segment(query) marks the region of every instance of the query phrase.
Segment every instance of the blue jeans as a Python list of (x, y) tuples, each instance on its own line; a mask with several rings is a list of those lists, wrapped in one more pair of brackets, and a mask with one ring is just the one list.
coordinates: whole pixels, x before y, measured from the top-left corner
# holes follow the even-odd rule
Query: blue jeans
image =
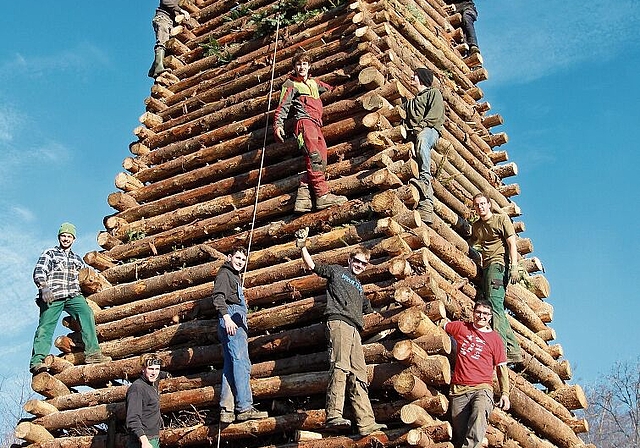
[(241, 305), (228, 305), (229, 314), (238, 327), (236, 334), (232, 336), (228, 335), (222, 318), (219, 319), (218, 336), (222, 345), (223, 357), (223, 370), (220, 397), (220, 408), (230, 412), (234, 410), (238, 413), (249, 410), (253, 404), (252, 392), (250, 386), (250, 377), (251, 365), (248, 353), (246, 307)]
[(428, 202), (433, 203), (433, 189), (431, 180), (430, 165), (431, 160), (430, 155), (431, 150), (439, 138), (439, 134), (437, 130), (430, 127), (426, 127), (416, 135), (416, 150), (418, 158), (419, 172), (419, 180), (424, 183), (426, 187), (425, 198)]

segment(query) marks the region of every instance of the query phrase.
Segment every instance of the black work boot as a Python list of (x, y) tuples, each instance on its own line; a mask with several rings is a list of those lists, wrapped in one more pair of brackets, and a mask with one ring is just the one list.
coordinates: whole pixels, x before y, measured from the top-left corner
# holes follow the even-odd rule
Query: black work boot
[(165, 47), (161, 46), (157, 46), (155, 49), (155, 57), (151, 67), (148, 72), (148, 76), (155, 79), (157, 77), (162, 73), (170, 70), (164, 67), (163, 61), (165, 54)]

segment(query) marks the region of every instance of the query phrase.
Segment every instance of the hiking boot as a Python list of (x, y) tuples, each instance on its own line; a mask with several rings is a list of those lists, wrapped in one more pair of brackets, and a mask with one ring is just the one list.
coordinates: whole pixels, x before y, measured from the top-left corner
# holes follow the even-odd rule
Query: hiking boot
[(330, 430), (347, 430), (351, 428), (351, 421), (347, 419), (340, 417), (333, 417), (335, 418), (330, 418), (326, 420), (325, 427)]
[(88, 364), (95, 364), (108, 362), (112, 361), (112, 358), (108, 356), (103, 355), (100, 351), (95, 353), (91, 354), (85, 356), (85, 363)]
[(295, 203), (294, 208), (294, 212), (299, 213), (303, 213), (310, 212), (312, 208), (312, 204), (311, 195), (308, 185), (304, 184), (304, 185), (301, 184), (298, 189)]
[(431, 225), (434, 219), (434, 215), (433, 204), (430, 202), (425, 200), (419, 202), (417, 209), (422, 220), (425, 225)]
[(387, 429), (387, 426), (385, 424), (375, 423), (373, 424), (360, 429), (359, 432), (360, 435), (365, 436), (369, 435), (374, 432), (382, 430)]
[(472, 54), (480, 53), (480, 51), (477, 45), (470, 45), (469, 48), (469, 55), (474, 55)]
[(335, 195), (331, 193), (328, 193), (324, 195), (316, 198), (316, 207), (319, 211), (330, 207), (335, 205), (339, 205), (347, 202), (347, 198), (345, 196)]
[(220, 416), (220, 420), (219, 418), (220, 423), (222, 423), (229, 424), (234, 422), (235, 420), (235, 413), (232, 411), (228, 411), (225, 409), (221, 409)]
[(46, 372), (48, 369), (47, 365), (43, 363), (38, 363), (30, 367), (30, 373), (32, 373), (32, 375), (36, 375), (43, 372)]
[(263, 411), (259, 411), (253, 407), (245, 411), (238, 413), (236, 417), (237, 421), (241, 422), (249, 420), (254, 420), (268, 418), (268, 413)]

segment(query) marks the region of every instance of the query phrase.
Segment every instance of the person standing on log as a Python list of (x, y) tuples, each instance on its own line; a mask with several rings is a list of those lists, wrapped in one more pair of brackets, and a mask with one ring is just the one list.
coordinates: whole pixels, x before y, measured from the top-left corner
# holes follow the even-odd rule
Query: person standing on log
[(319, 95), (325, 91), (329, 91), (333, 88), (325, 83), (309, 76), (311, 59), (305, 52), (297, 52), (293, 58), (293, 64), (294, 72), (283, 85), (278, 106), (275, 111), (274, 120), (274, 131), (275, 137), (279, 142), (284, 142), (286, 137), (285, 128), (285, 120), (291, 115), (295, 122), (294, 134), (299, 147), (305, 154), (306, 172), (302, 177), (297, 193), (294, 209), (296, 213), (303, 213), (311, 211), (313, 205), (312, 198), (312, 192), (315, 199), (316, 209), (320, 210), (347, 202), (347, 197), (330, 193), (325, 174), (327, 165), (327, 147), (322, 131), (322, 121), (323, 105)]
[(444, 101), (441, 93), (433, 84), (433, 72), (426, 68), (417, 68), (414, 72), (412, 83), (417, 87), (418, 93), (415, 97), (403, 103), (403, 108), (406, 113), (405, 124), (409, 133), (408, 137), (413, 141), (419, 165), (419, 178), (411, 181), (417, 188), (420, 195), (420, 199), (417, 209), (423, 222), (428, 225), (433, 223), (433, 215), (434, 211), (433, 204), (434, 196), (430, 168), (431, 150), (442, 133), (445, 116)]
[(491, 305), (493, 313), (493, 328), (501, 337), (506, 347), (508, 362), (515, 363), (522, 362), (522, 351), (508, 320), (504, 306), (506, 287), (508, 282), (517, 283), (520, 278), (517, 260), (518, 255), (514, 227), (508, 215), (501, 213), (492, 213), (490, 200), (485, 194), (479, 193), (473, 197), (473, 205), (479, 219), (472, 224), (472, 233), (469, 242), (470, 249), (477, 252), (482, 270), (481, 297), (488, 301)]
[(35, 374), (46, 371), (47, 367), (43, 361), (50, 351), (54, 332), (61, 314), (63, 310), (80, 324), (82, 340), (84, 344), (85, 363), (91, 364), (111, 361), (111, 358), (102, 354), (98, 343), (93, 312), (81, 292), (79, 281), (79, 272), (85, 265), (82, 259), (70, 249), (76, 238), (76, 229), (73, 224), (66, 222), (60, 226), (58, 233), (58, 246), (48, 249), (42, 253), (37, 262), (33, 274), (33, 279), (40, 292), (36, 300), (39, 310), (39, 322), (35, 333), (30, 364), (30, 373)]
[(473, 314), (473, 323), (457, 321), (448, 322), (443, 329), (457, 342), (456, 358), (451, 386), (450, 405), (452, 417), (453, 443), (455, 448), (480, 448), (486, 431), (489, 416), (494, 406), (493, 395), (493, 375), (496, 368), (500, 394), (500, 398), (496, 406), (506, 411), (510, 408), (508, 368), (506, 362), (505, 348), (501, 338), (491, 327), (492, 308), (489, 302), (480, 300), (475, 303)]
[(351, 421), (343, 418), (344, 401), (347, 390), (355, 413), (359, 434), (365, 436), (382, 429), (386, 429), (386, 425), (376, 423), (372, 407), (368, 396), (366, 366), (361, 341), (360, 332), (363, 328), (363, 314), (374, 312), (369, 300), (365, 297), (362, 285), (356, 277), (366, 269), (370, 258), (370, 250), (360, 247), (354, 249), (350, 254), (347, 268), (337, 265), (315, 264), (306, 246), (309, 229), (305, 228), (296, 232), (296, 246), (301, 249), (302, 258), (307, 267), (319, 276), (327, 279), (327, 303), (325, 312), (326, 320), (326, 332), (329, 344), (330, 364), (330, 375), (327, 393), (326, 408), (326, 427), (333, 430), (346, 429), (351, 428)]
[(155, 34), (155, 42), (154, 51), (155, 55), (154, 60), (148, 74), (149, 77), (156, 78), (162, 73), (170, 70), (164, 67), (164, 58), (166, 49), (165, 45), (170, 37), (170, 32), (175, 22), (177, 15), (182, 15), (187, 20), (191, 17), (187, 11), (179, 7), (179, 0), (160, 0), (159, 6), (156, 10), (152, 23)]
[(444, 10), (449, 14), (453, 14), (457, 12), (461, 14), (462, 25), (461, 25), (465, 40), (468, 47), (468, 54), (471, 55), (480, 52), (475, 29), (475, 23), (478, 14), (473, 0), (467, 0), (463, 1), (457, 0), (445, 0), (446, 5)]
[(127, 442), (127, 448), (159, 448), (159, 437), (162, 420), (160, 410), (158, 385), (156, 380), (169, 375), (160, 370), (162, 361), (152, 354), (145, 354), (140, 357), (141, 371), (141, 377), (133, 382), (126, 393), (126, 425), (129, 435)]
[(240, 247), (232, 250), (219, 270), (214, 281), (213, 302), (219, 316), (218, 335), (223, 350), (223, 367), (220, 400), (221, 411), (220, 416), (220, 423), (231, 423), (236, 420), (240, 422), (248, 420), (267, 418), (269, 413), (260, 411), (254, 408), (250, 381), (251, 363), (249, 357), (247, 335), (248, 331), (247, 322), (247, 307), (240, 280), (240, 273), (244, 268), (247, 261), (247, 253), (244, 248)]

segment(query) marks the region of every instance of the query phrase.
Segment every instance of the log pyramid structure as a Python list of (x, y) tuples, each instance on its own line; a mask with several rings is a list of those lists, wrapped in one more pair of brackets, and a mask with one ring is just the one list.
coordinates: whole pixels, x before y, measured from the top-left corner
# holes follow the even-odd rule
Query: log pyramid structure
[[(161, 446), (306, 447), (452, 447), (447, 392), (451, 377), (451, 342), (438, 324), (446, 320), (469, 318), (478, 282), (478, 268), (466, 253), (472, 195), (482, 191), (489, 195), (500, 212), (516, 218), (521, 211), (512, 198), (519, 193), (519, 185), (505, 183), (518, 169), (499, 148), (508, 136), (491, 131), (504, 120), (491, 112), (478, 83), (488, 78), (479, 55), (465, 58), (459, 15), (446, 15), (443, 0), (359, 0), (340, 4), (333, 1), (206, 0), (183, 5), (192, 15), (173, 29), (165, 64), (173, 69), (154, 82), (122, 172), (115, 177), (118, 190), (107, 198), (115, 213), (104, 218), (105, 230), (97, 235), (101, 249), (84, 256), (90, 268), (82, 272), (83, 290), (94, 310), (101, 349), (113, 362), (85, 366), (74, 320), (63, 320), (71, 332), (55, 342), (63, 354), (46, 358), (50, 371), (34, 376), (31, 387), (45, 398), (27, 402), (24, 407), (33, 417), (19, 423), (15, 434), (28, 446), (47, 448), (124, 448), (124, 399), (128, 383), (139, 375), (138, 355), (156, 351), (173, 377), (160, 381), (162, 411), (165, 422)], [(526, 355), (524, 367), (510, 373), (512, 410), (492, 412), (487, 437), (489, 447), (564, 448), (584, 446), (577, 434), (587, 431), (587, 423), (572, 412), (587, 405), (581, 386), (569, 384), (571, 368), (550, 326), (554, 309), (548, 301), (549, 286), (529, 239), (518, 236), (520, 263), (530, 274), (527, 284), (509, 285), (505, 301), (511, 323)], [(359, 243), (372, 250), (372, 263), (361, 278), (366, 294), (379, 313), (366, 316), (363, 338), (375, 418), (390, 428), (363, 438), (352, 434), (330, 435), (322, 432), (329, 364), (322, 320), (325, 281), (304, 269), (293, 235), (298, 228), (311, 228), (309, 249), (316, 261), (345, 264), (350, 250)], [(292, 69), (291, 59), (297, 49), (305, 49), (313, 58), (313, 75), (337, 87), (324, 95), (324, 132), (329, 148), (328, 181), (333, 192), (348, 196), (348, 203), (301, 215), (292, 212), (303, 161), (295, 141), (275, 142), (270, 124), (282, 84)], [(249, 349), (253, 364), (251, 385), (258, 408), (269, 411), (270, 418), (223, 426), (218, 425), (218, 402), (222, 355), (215, 331), (218, 324), (211, 298), (213, 280), (229, 249), (252, 243), (244, 285), (249, 306)], [(423, 224), (416, 210), (418, 191), (408, 182), (419, 174), (402, 123), (401, 99), (412, 96), (411, 71), (423, 65), (435, 71), (446, 105), (445, 131), (432, 152), (436, 218), (431, 227)], [(526, 227), (517, 220), (515, 227), (520, 235)]]

